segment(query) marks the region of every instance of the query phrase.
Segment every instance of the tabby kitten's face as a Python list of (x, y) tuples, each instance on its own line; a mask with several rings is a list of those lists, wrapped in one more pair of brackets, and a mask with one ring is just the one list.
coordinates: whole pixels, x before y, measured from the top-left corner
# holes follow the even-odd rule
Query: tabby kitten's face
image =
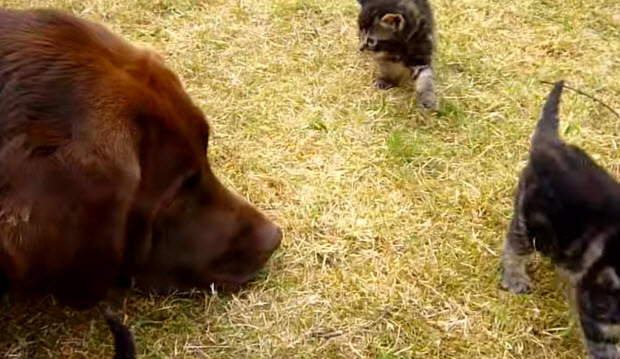
[(358, 19), (360, 42), (360, 51), (399, 53), (405, 48), (409, 37), (415, 30), (417, 24), (414, 14), (408, 14), (400, 9), (391, 9), (388, 7), (380, 7), (373, 3), (369, 4), (361, 4), (362, 8)]
[(357, 0), (361, 8), (358, 19), (360, 44), (360, 51), (370, 51), (377, 65), (378, 74), (374, 82), (374, 87), (381, 90), (385, 90), (397, 86), (408, 78), (415, 78), (417, 102), (424, 108), (434, 110), (438, 109), (431, 63), (434, 49), (434, 22), (429, 0)]
[(380, 18), (374, 18), (372, 22), (368, 24), (360, 23), (360, 50), (377, 51), (395, 51), (402, 46), (398, 40), (397, 32), (400, 32), (399, 27), (402, 27), (401, 23), (404, 21), (401, 14), (387, 14)]

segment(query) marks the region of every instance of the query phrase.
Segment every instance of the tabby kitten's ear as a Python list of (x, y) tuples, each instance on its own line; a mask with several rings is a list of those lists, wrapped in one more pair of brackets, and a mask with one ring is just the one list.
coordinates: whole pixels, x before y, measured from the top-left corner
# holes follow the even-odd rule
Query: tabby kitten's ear
[(394, 31), (401, 31), (404, 29), (405, 25), (405, 20), (402, 14), (398, 14), (390, 13), (385, 15), (381, 18), (380, 23), (384, 26), (393, 30)]

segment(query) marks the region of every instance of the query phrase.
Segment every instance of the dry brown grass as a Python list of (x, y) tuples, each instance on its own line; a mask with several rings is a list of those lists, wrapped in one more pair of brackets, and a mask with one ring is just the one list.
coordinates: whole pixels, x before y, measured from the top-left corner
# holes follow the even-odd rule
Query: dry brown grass
[[(546, 260), (534, 262), (536, 288), (533, 294), (519, 297), (498, 290), (498, 258), (511, 209), (511, 194), (526, 156), (529, 138), (548, 87), (537, 82), (565, 78), (569, 84), (589, 91), (616, 108), (620, 108), (620, 2), (610, 0), (524, 1), (486, 0), (434, 0), (440, 39), (436, 70), (442, 114), (426, 119), (416, 110), (411, 87), (383, 92), (373, 90), (370, 60), (357, 52), (355, 18), (358, 10), (355, 1), (305, 0), (58, 0), (44, 1), (0, 0), (3, 6), (57, 6), (105, 23), (132, 41), (158, 49), (182, 78), (195, 100), (211, 118), (215, 129), (210, 154), (214, 168), (222, 180), (271, 214), (286, 231), (284, 246), (269, 263), (270, 275), (241, 294), (161, 298), (132, 294), (125, 298), (125, 309), (144, 358), (564, 358), (584, 357), (578, 327), (569, 312), (558, 282)], [(48, 357), (110, 357), (112, 340), (97, 316), (60, 309), (44, 301), (24, 308), (3, 304), (6, 329), (0, 329), (7, 358)], [(562, 124), (566, 139), (582, 145), (617, 176), (620, 172), (620, 153), (616, 144), (620, 123), (608, 111), (589, 100), (567, 92), (562, 107)]]

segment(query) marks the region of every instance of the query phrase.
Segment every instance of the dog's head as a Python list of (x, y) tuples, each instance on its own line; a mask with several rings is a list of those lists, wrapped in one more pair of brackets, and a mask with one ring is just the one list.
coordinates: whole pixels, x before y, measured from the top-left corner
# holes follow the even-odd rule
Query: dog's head
[(212, 172), (207, 157), (210, 129), (203, 113), (193, 104), (176, 75), (164, 65), (162, 58), (149, 51), (136, 49), (101, 26), (52, 10), (18, 11), (0, 11), (0, 68), (12, 71), (0, 71), (0, 118), (0, 287), (8, 281), (11, 288), (55, 293), (68, 304), (87, 306), (103, 298), (116, 277), (135, 277), (142, 286), (162, 291), (208, 286), (212, 284), (239, 285), (255, 275), (281, 242), (281, 230), (256, 208), (224, 187)]
[(210, 133), (209, 125), (201, 111), (190, 100), (177, 77), (163, 65), (161, 59), (147, 55), (129, 71), (135, 79), (133, 92), (136, 97), (134, 119), (140, 134), (138, 143), (141, 171), (141, 181), (129, 219), (127, 238), (128, 242), (128, 274), (135, 276), (139, 285), (162, 292), (212, 285), (236, 286), (249, 280), (264, 264), (280, 243), (282, 236), (281, 230), (252, 205), (224, 187), (211, 170), (207, 156)]

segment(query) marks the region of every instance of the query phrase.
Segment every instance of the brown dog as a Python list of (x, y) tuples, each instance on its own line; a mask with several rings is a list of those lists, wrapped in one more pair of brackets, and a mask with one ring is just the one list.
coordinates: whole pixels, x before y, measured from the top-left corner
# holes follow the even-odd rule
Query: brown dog
[(177, 76), (165, 67), (160, 57), (146, 50), (137, 49), (98, 25), (60, 12), (47, 10), (25, 11), (0, 11), (0, 287), (23, 293), (53, 293), (64, 303), (79, 308), (89, 307), (101, 300), (119, 277), (135, 278), (138, 285), (161, 292), (220, 284), (237, 286), (249, 280), (264, 264), (281, 242), (281, 230), (250, 204), (225, 188), (212, 173), (206, 156), (209, 128), (204, 116), (189, 98)]

